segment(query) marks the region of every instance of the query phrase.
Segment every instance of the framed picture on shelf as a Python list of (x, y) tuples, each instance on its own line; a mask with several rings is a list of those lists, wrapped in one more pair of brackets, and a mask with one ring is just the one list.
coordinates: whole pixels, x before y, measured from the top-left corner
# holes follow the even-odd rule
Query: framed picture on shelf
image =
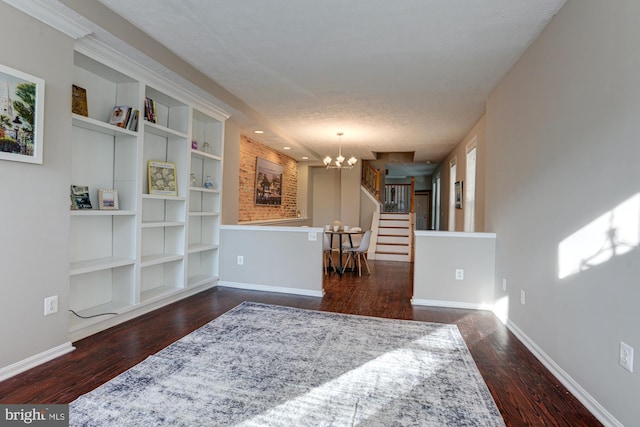
[(42, 164), (43, 158), (43, 130), (44, 119), (43, 115), (44, 105), (44, 80), (5, 66), (0, 65), (0, 87), (2, 91), (2, 121), (0, 121), (0, 159), (5, 160)]
[(256, 170), (255, 205), (280, 206), (282, 199), (282, 185), (283, 169), (282, 165), (271, 162), (261, 158), (257, 158)]
[(71, 210), (83, 210), (92, 209), (92, 206), (89, 194), (89, 186), (83, 186), (71, 185), (71, 191), (70, 195), (71, 201)]
[(152, 195), (162, 195), (177, 196), (176, 166), (174, 163), (161, 161), (150, 160), (148, 163), (148, 192)]
[(98, 193), (99, 205), (99, 210), (118, 210), (119, 208), (118, 195), (117, 190), (111, 189), (99, 189)]
[(455, 208), (460, 209), (462, 208), (462, 193), (463, 185), (462, 181), (459, 181), (455, 182)]
[(72, 113), (73, 113), (87, 117), (88, 116), (87, 97), (86, 89), (83, 88), (76, 85), (72, 85)]

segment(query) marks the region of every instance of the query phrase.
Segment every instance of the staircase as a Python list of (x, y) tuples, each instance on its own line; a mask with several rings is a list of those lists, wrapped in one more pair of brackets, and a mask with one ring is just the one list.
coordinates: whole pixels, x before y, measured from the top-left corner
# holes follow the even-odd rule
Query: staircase
[(411, 214), (407, 213), (380, 213), (375, 254), (375, 259), (379, 260), (398, 261), (411, 262), (412, 258), (412, 229)]

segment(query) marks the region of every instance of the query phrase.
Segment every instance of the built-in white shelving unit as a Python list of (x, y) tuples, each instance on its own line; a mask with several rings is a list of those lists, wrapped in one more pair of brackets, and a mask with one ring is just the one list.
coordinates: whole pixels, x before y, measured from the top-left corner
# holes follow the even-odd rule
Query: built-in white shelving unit
[[(87, 90), (88, 117), (73, 114), (71, 184), (89, 186), (93, 210), (70, 210), (70, 307), (76, 314), (70, 313), (70, 339), (75, 340), (215, 285), (218, 279), (218, 250), (220, 222), (224, 123), (228, 115), (216, 106), (110, 51), (80, 44), (76, 49), (74, 60), (74, 84)], [(149, 194), (147, 167), (150, 160), (175, 163), (178, 195)], [(108, 123), (115, 105), (126, 105), (141, 111), (137, 130), (124, 129)], [(98, 189), (117, 189), (120, 206), (118, 210), (98, 210)], [(157, 119), (155, 123), (145, 120), (145, 98), (153, 99)], [(192, 141), (197, 141), (198, 148), (192, 148)], [(203, 184), (208, 176), (212, 185)], [(192, 186), (192, 176), (197, 178)]]

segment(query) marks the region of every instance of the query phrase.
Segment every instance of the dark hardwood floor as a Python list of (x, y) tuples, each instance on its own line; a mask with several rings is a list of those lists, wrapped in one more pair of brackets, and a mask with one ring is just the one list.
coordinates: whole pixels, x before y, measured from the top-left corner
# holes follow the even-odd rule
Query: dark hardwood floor
[(243, 301), (250, 301), (361, 315), (457, 324), (508, 426), (597, 426), (601, 425), (506, 328), (491, 312), (414, 306), (410, 304), (414, 264), (378, 261), (372, 261), (371, 265), (373, 272), (360, 278), (350, 273), (344, 275), (330, 274), (325, 281), (326, 296), (320, 298), (241, 290), (219, 287), (196, 295), (74, 343), (77, 350), (0, 383), (0, 403), (68, 403), (138, 363), (147, 357), (227, 311)]

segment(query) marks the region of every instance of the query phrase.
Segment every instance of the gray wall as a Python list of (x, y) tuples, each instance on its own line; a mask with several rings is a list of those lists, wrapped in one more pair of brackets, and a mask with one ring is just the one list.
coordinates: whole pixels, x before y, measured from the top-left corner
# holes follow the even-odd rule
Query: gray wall
[[(494, 291), (495, 235), (491, 233), (458, 233), (431, 231), (415, 231), (415, 256), (413, 304), (420, 305), (460, 307), (478, 309), (492, 309), (494, 304)], [(455, 280), (455, 269), (463, 269), (463, 280)]]
[[(220, 245), (222, 249), (220, 255), (220, 286), (229, 286), (250, 289), (256, 289), (315, 296), (322, 296), (323, 273), (322, 249), (323, 230), (319, 228), (285, 227), (267, 227), (243, 225), (239, 226), (223, 226), (221, 230)], [(245, 262), (238, 266), (237, 256), (242, 256)], [(309, 234), (315, 235), (316, 240), (309, 241)]]
[[(44, 129), (43, 165), (0, 160), (0, 269), (2, 276), (0, 283), (0, 368), (67, 343), (68, 327), (68, 290), (69, 184), (71, 125), (71, 90), (73, 71), (73, 43), (69, 38), (0, 1), (3, 34), (8, 35), (2, 48), (2, 64), (45, 80)], [(59, 313), (43, 317), (44, 297), (59, 295)]]
[[(501, 83), (487, 103), (487, 168), (486, 230), (497, 233), (496, 276), (496, 298), (506, 301), (510, 321), (625, 426), (637, 425), (640, 419), (640, 379), (639, 374), (640, 326), (640, 252), (637, 247), (585, 271), (560, 279), (558, 252), (560, 242), (640, 192), (640, 59), (640, 2), (633, 0), (606, 2), (598, 0), (569, 0)], [(618, 365), (619, 344), (621, 339), (636, 349), (636, 372), (630, 374)], [(637, 230), (631, 240), (637, 240), (638, 214), (629, 218), (628, 226)], [(605, 242), (605, 228), (589, 237), (592, 241)], [(519, 303), (520, 290), (526, 291), (526, 306)], [(507, 278), (507, 292), (502, 291), (501, 280)], [(581, 255), (586, 258), (594, 254), (589, 251)]]
[(240, 125), (230, 117), (225, 123), (223, 170), (222, 204), (221, 209), (221, 220), (222, 224), (237, 224), (239, 216), (239, 180), (240, 158)]

